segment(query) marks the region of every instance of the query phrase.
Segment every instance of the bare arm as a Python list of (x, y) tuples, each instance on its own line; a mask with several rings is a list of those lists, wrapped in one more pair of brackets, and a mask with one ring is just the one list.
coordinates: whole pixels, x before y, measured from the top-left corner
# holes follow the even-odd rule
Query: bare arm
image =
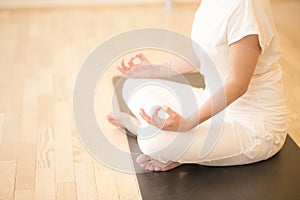
[(194, 66), (190, 63), (189, 63), (181, 58), (172, 59), (165, 63), (160, 65), (151, 64), (147, 57), (140, 53), (134, 55), (125, 63), (124, 58), (118, 67), (118, 68), (121, 73), (123, 77), (140, 78), (155, 78), (166, 77), (185, 73), (189, 72), (196, 71), (195, 67), (199, 67), (199, 62), (194, 53), (192, 49), (190, 52), (187, 52), (182, 56), (190, 61), (194, 63), (193, 64), (198, 66)]
[[(192, 50), (186, 52), (182, 55), (183, 59), (178, 57), (169, 61), (170, 62), (165, 63), (164, 66), (168, 66), (172, 74), (171, 75), (181, 74), (190, 72), (197, 71), (197, 68), (200, 68), (200, 63), (196, 55), (195, 54), (193, 49), (190, 49)], [(183, 58), (184, 58), (188, 60), (186, 61), (184, 60)], [(194, 65), (196, 66), (193, 66)]]
[(230, 45), (229, 59), (230, 71), (229, 76), (224, 85), (224, 88), (220, 88), (212, 97), (204, 103), (197, 113), (196, 113), (187, 120), (191, 123), (187, 129), (191, 128), (205, 121), (218, 113), (224, 109), (233, 102), (243, 95), (247, 90), (255, 69), (261, 50), (259, 44), (258, 35), (249, 35), (234, 43)]
[[(247, 90), (255, 69), (261, 50), (259, 44), (258, 35), (249, 35), (234, 43), (230, 45), (229, 59), (230, 71), (229, 76), (224, 85), (224, 87), (215, 92), (212, 97), (205, 102), (198, 111), (188, 118), (184, 119), (178, 114), (169, 108), (158, 108), (151, 117), (146, 114), (142, 108), (140, 115), (149, 123), (157, 126), (162, 129), (167, 130), (178, 130), (185, 131), (191, 129), (197, 125), (200, 124), (218, 113), (224, 109), (233, 102), (243, 95)], [(166, 120), (158, 118), (158, 113), (159, 109), (163, 109), (169, 114), (169, 118)]]

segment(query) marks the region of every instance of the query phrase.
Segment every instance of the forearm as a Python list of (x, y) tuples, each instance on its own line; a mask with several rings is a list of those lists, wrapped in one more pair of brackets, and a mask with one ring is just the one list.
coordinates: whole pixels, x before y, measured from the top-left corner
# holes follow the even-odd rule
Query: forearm
[(230, 45), (229, 56), (229, 67), (230, 72), (228, 78), (224, 84), (224, 86), (214, 93), (211, 98), (202, 105), (198, 112), (192, 115), (185, 124), (190, 124), (189, 128), (192, 128), (201, 123), (212, 117), (224, 109), (233, 102), (245, 93), (247, 90), (255, 69), (261, 50), (258, 39), (258, 35), (249, 35), (234, 43)]
[[(202, 123), (217, 114), (241, 96), (247, 91), (250, 82), (253, 76), (260, 53), (261, 53), (261, 49), (259, 45), (258, 36), (254, 34), (252, 35), (246, 36), (240, 40), (230, 45), (229, 52), (229, 65), (227, 77), (226, 81), (223, 86), (218, 90), (214, 92), (210, 99), (209, 99), (201, 106), (199, 110), (187, 118), (183, 118), (177, 113), (168, 108), (167, 107), (166, 111), (169, 115), (167, 120), (159, 118), (157, 114), (151, 117), (144, 114), (146, 118), (142, 117), (149, 123), (151, 123), (164, 130), (187, 131)], [(182, 73), (184, 69), (180, 68), (175, 71)], [(177, 66), (175, 63), (173, 70)]]
[(235, 81), (230, 80), (225, 83), (223, 87), (218, 90), (201, 106), (199, 110), (186, 119), (186, 125), (185, 129), (190, 129), (200, 124), (209, 119), (223, 110), (233, 102), (243, 95), (246, 92), (248, 85), (243, 84), (239, 84)]
[(174, 76), (180, 74), (196, 71), (196, 70), (192, 65), (188, 63), (183, 60), (179, 59), (173, 59), (161, 65), (153, 65), (149, 74), (148, 72), (149, 78), (154, 78), (169, 77)]
[[(198, 68), (200, 64), (198, 59), (195, 55), (193, 51), (189, 51), (182, 55), (183, 58), (178, 58), (170, 60), (165, 63), (159, 65), (157, 64), (151, 64), (149, 60), (141, 53), (133, 55), (126, 63), (123, 58), (121, 62), (117, 67), (123, 77), (132, 78), (155, 78), (168, 77), (188, 72), (195, 71), (196, 67)], [(189, 61), (189, 62), (185, 61), (184, 58)]]
[[(151, 73), (153, 77), (165, 77), (177, 75), (195, 71), (200, 67), (200, 63), (193, 50), (192, 50), (188, 52), (186, 52), (182, 57), (184, 58), (178, 57), (177, 57), (168, 61), (164, 63), (159, 67), (156, 68), (158, 69), (153, 70), (153, 73)], [(185, 58), (186, 60), (182, 59)]]
[(200, 66), (194, 66), (190, 63), (180, 58), (170, 60), (168, 63), (166, 63), (169, 68), (171, 72), (171, 75), (175, 75), (191, 72), (198, 70), (195, 68)]

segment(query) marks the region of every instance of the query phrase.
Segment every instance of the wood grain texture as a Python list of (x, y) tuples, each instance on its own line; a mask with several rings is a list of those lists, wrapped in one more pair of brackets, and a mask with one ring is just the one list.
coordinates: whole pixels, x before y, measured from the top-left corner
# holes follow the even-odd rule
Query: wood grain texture
[(21, 115), (21, 125), (20, 123), (21, 128), (19, 140), (19, 147), (17, 163), (16, 186), (16, 190), (34, 190), (35, 180), (36, 143), (37, 131), (37, 100), (36, 81), (29, 79), (24, 80), (23, 99)]
[(85, 158), (89, 156), (87, 156), (88, 153), (83, 144), (76, 130), (73, 130), (71, 134), (72, 140), (72, 145), (73, 157), (73, 161), (75, 164), (78, 163), (84, 162)]
[[(140, 190), (139, 189), (139, 185), (137, 184), (137, 180), (135, 176), (132, 176), (132, 174), (122, 172), (114, 171), (114, 174), (118, 192), (119, 198), (121, 200), (137, 200), (141, 198)], [(130, 192), (130, 193), (128, 192), (129, 190)]]
[(75, 200), (77, 199), (76, 194), (76, 186), (75, 182), (58, 182), (57, 184), (56, 191), (57, 195), (56, 199), (59, 200), (64, 200), (66, 199), (71, 200)]
[[(108, 199), (112, 200), (127, 199), (142, 199), (135, 175), (118, 172), (95, 161), (80, 141), (73, 118), (72, 98), (76, 77), (82, 64), (93, 49), (103, 42), (115, 35), (123, 32), (143, 27), (159, 27), (171, 29), (189, 36), (191, 29), (194, 13), (198, 7), (197, 3), (177, 4), (173, 12), (165, 12), (160, 5), (143, 5), (91, 7), (38, 9), (0, 9), (0, 165), (0, 199), (66, 199)], [(289, 134), (300, 147), (300, 100), (299, 96), (300, 88), (300, 59), (299, 54), (300, 36), (300, 1), (293, 1), (273, 0), (274, 19), (277, 27), (283, 52), (280, 62), (283, 68), (283, 82), (289, 110)], [(128, 145), (123, 132), (105, 122), (104, 116), (111, 111), (113, 88), (111, 78), (118, 74), (115, 60), (99, 82), (101, 86), (95, 93), (95, 111), (98, 122), (106, 137), (116, 147), (128, 152)], [(148, 51), (151, 60), (160, 63), (169, 58), (165, 53)], [(128, 52), (125, 57), (131, 56)]]
[(16, 190), (14, 196), (14, 200), (34, 200), (34, 195), (35, 191), (30, 189), (26, 190), (26, 189), (24, 190)]
[(0, 145), (1, 143), (1, 139), (3, 130), (4, 118), (4, 113), (0, 113)]
[(95, 174), (97, 189), (99, 195), (99, 199), (106, 199), (115, 200), (119, 200), (119, 196), (115, 179), (113, 172), (111, 169), (99, 163), (94, 162), (95, 172)]
[(55, 154), (54, 147), (55, 149), (54, 142), (54, 135), (53, 128), (51, 127), (41, 127), (39, 131), (38, 137), (37, 140), (37, 148), (36, 153), (37, 151), (36, 163), (36, 167), (39, 168), (50, 168), (55, 166), (55, 157), (54, 152)]
[(14, 195), (15, 187), (15, 181), (16, 165), (16, 161), (0, 161), (0, 178), (1, 176), (0, 183), (1, 187), (0, 188), (0, 199), (7, 200), (12, 200)]
[(55, 200), (56, 198), (56, 189), (55, 174), (55, 170), (54, 165), (53, 167), (47, 168), (37, 168), (36, 170), (35, 189), (35, 199), (38, 200), (38, 199), (45, 200)]
[(71, 126), (70, 122), (71, 118), (69, 105), (63, 101), (58, 101), (55, 105), (55, 112), (54, 116), (55, 120), (54, 127), (55, 149), (55, 153), (56, 175), (56, 182), (75, 182), (73, 159), (71, 139)]
[(79, 163), (75, 163), (76, 186), (77, 188), (77, 196), (78, 200), (90, 200), (97, 199), (98, 197), (98, 193), (96, 183), (94, 166), (91, 158), (88, 158), (84, 161)]
[(7, 99), (5, 113), (5, 120), (3, 125), (1, 141), (0, 146), (0, 160), (6, 161), (9, 160), (17, 160), (18, 152), (18, 146), (21, 126), (20, 128), (21, 121), (22, 103), (23, 86), (20, 87), (21, 82), (18, 77), (13, 77), (11, 80), (11, 85), (6, 89), (4, 94)]
[(39, 127), (52, 126), (53, 126), (54, 122), (54, 98), (52, 94), (47, 95), (47, 94), (43, 95), (38, 95), (38, 122), (37, 122)]

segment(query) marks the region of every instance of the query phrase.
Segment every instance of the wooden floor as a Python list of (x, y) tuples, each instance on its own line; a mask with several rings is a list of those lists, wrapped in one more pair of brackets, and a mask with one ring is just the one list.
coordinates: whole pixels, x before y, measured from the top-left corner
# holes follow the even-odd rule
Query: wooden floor
[[(106, 167), (92, 159), (82, 145), (76, 132), (73, 119), (72, 100), (74, 83), (81, 64), (92, 50), (102, 42), (117, 34), (127, 30), (144, 27), (159, 27), (170, 28), (189, 36), (196, 4), (186, 4), (176, 6), (176, 10), (170, 13), (163, 11), (162, 5), (117, 7), (30, 9), (0, 10), (0, 178), (0, 200), (17, 199), (83, 199), (102, 199), (106, 200), (127, 199), (142, 199), (135, 175), (118, 172)], [(284, 52), (281, 62), (284, 70), (284, 81), (285, 91), (289, 107), (289, 133), (300, 146), (300, 53), (300, 1), (282, 1), (276, 0), (273, 4), (275, 18)], [(108, 136), (111, 142), (127, 150), (127, 144), (124, 136), (121, 131), (109, 125), (103, 120), (103, 116), (111, 110), (110, 100), (113, 89), (111, 83), (106, 81), (116, 74), (116, 70), (111, 68), (107, 73), (103, 81), (105, 97), (97, 95), (96, 108), (100, 125)], [(152, 58), (158, 60), (163, 58)]]

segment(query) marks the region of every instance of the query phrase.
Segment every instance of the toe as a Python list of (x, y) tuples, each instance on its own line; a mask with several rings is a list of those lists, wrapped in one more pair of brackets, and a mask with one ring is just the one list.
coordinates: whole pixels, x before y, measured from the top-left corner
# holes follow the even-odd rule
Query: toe
[(161, 167), (157, 167), (157, 165), (154, 169), (154, 171), (161, 171)]
[(183, 164), (176, 162), (171, 163), (173, 164), (168, 165), (160, 170), (163, 171), (168, 171), (173, 169), (177, 167), (182, 165)]
[(155, 169), (153, 165), (149, 165), (148, 170), (150, 171), (154, 171), (154, 169)]
[(146, 163), (147, 162), (151, 161), (151, 157), (144, 154), (143, 154), (139, 156), (138, 156), (136, 160), (138, 164)]

